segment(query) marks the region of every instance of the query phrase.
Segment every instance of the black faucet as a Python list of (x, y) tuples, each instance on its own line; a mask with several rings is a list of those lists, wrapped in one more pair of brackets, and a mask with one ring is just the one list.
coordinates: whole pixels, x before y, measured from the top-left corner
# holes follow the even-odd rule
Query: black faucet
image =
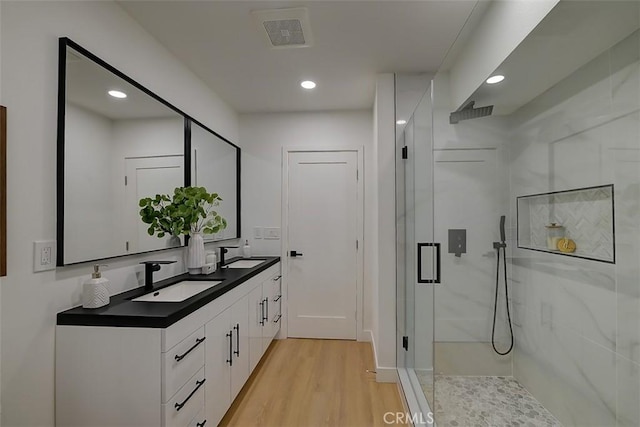
[(225, 266), (225, 253), (227, 253), (229, 248), (233, 248), (236, 249), (240, 246), (220, 246), (220, 268), (224, 268)]
[(177, 261), (146, 261), (139, 264), (145, 264), (145, 290), (153, 290), (153, 272), (161, 269), (161, 264), (171, 264)]

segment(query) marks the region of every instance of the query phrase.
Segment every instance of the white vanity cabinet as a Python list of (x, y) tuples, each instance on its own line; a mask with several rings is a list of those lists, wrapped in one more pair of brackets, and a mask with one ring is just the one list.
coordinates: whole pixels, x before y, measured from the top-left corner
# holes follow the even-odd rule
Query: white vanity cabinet
[(205, 325), (205, 330), (207, 338), (206, 357), (206, 371), (207, 377), (216, 379), (207, 383), (206, 391), (207, 401), (206, 414), (207, 421), (214, 425), (220, 421), (250, 375), (249, 364), (248, 315), (248, 294), (232, 305)]
[(249, 296), (249, 345), (250, 369), (253, 370), (262, 357), (264, 353), (279, 330), (280, 326), (281, 312), (281, 275), (279, 270), (262, 281), (261, 285), (252, 290)]
[[(280, 275), (280, 263), (278, 262), (166, 328), (57, 325), (56, 330), (56, 423), (58, 427), (68, 426), (89, 427), (93, 426), (190, 427), (214, 426), (220, 421), (247, 380), (255, 365), (250, 363), (251, 347), (252, 296), (257, 292), (273, 301), (274, 278)], [(260, 358), (264, 351), (261, 333)]]

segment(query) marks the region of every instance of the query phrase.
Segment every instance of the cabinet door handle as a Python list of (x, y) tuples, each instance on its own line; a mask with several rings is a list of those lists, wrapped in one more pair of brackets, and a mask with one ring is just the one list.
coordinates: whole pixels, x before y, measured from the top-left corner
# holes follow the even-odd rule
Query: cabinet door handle
[(207, 421), (206, 418), (203, 422), (199, 423), (196, 424), (196, 427), (204, 427), (206, 424)]
[(239, 348), (239, 334), (240, 326), (238, 322), (234, 328), (233, 328), (236, 332), (236, 349), (234, 352), (235, 355), (239, 357), (240, 353)]
[(277, 281), (281, 279), (281, 277), (283, 276), (279, 275), (273, 279), (273, 281)]
[(233, 363), (233, 336), (232, 331), (228, 331), (230, 332), (225, 336), (229, 338), (229, 359), (226, 360), (227, 364), (228, 362), (231, 367)]
[(260, 312), (261, 310), (260, 317), (260, 322), (259, 320), (260, 325), (264, 325), (264, 300), (261, 300), (260, 304), (259, 302), (260, 308)]
[(274, 299), (273, 301), (276, 302), (280, 300), (281, 299), (281, 295), (277, 295)]
[(198, 390), (205, 382), (207, 380), (204, 378), (200, 381), (196, 381), (196, 386), (182, 403), (175, 403), (174, 407), (175, 407), (176, 411), (180, 411), (186, 404), (190, 399)]
[(175, 357), (174, 357), (177, 363), (183, 359), (191, 352), (203, 342), (205, 341), (206, 337), (201, 337), (203, 338), (198, 338), (196, 339), (196, 343), (184, 353), (181, 355), (175, 355)]
[(264, 317), (264, 321), (267, 322), (268, 320), (268, 298), (265, 298), (265, 309), (266, 313)]
[(274, 323), (278, 323), (280, 320), (282, 316), (281, 314), (277, 314), (279, 315), (275, 318), (277, 319), (274, 319)]

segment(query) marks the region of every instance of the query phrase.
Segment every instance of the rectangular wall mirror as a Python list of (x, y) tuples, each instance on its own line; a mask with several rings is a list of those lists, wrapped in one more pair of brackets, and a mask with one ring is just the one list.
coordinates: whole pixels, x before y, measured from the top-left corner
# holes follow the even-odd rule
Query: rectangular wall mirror
[(226, 141), (209, 129), (196, 122), (191, 122), (190, 133), (192, 186), (206, 187), (209, 191), (218, 193), (223, 200), (216, 211), (227, 220), (227, 228), (214, 235), (204, 235), (205, 241), (223, 240), (240, 237), (240, 201), (238, 192), (240, 176), (240, 149), (234, 145)]
[(198, 185), (222, 194), (224, 201), (219, 210), (228, 221), (228, 228), (218, 235), (212, 236), (212, 240), (224, 240), (239, 237), (238, 203), (239, 197), (239, 165), (241, 150), (141, 85), (67, 38), (61, 38), (59, 46), (58, 159), (57, 266), (67, 265), (160, 250), (185, 245), (184, 236), (159, 238), (147, 234), (148, 225), (142, 222), (139, 215), (139, 199), (160, 194), (172, 194), (175, 187)]

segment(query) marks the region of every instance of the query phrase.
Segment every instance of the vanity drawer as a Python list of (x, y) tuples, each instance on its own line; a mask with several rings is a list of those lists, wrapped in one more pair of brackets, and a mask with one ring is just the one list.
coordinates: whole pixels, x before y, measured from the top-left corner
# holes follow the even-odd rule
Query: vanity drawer
[(162, 395), (162, 403), (166, 402), (195, 374), (204, 366), (205, 354), (205, 334), (204, 327), (201, 327), (168, 351), (162, 354), (162, 376), (163, 380)]
[(168, 402), (162, 405), (163, 427), (188, 427), (190, 423), (198, 413), (204, 409), (205, 384), (205, 371), (203, 367), (191, 378), (184, 385)]
[(188, 427), (205, 427), (207, 423), (205, 410), (203, 409), (198, 413), (188, 425)]

